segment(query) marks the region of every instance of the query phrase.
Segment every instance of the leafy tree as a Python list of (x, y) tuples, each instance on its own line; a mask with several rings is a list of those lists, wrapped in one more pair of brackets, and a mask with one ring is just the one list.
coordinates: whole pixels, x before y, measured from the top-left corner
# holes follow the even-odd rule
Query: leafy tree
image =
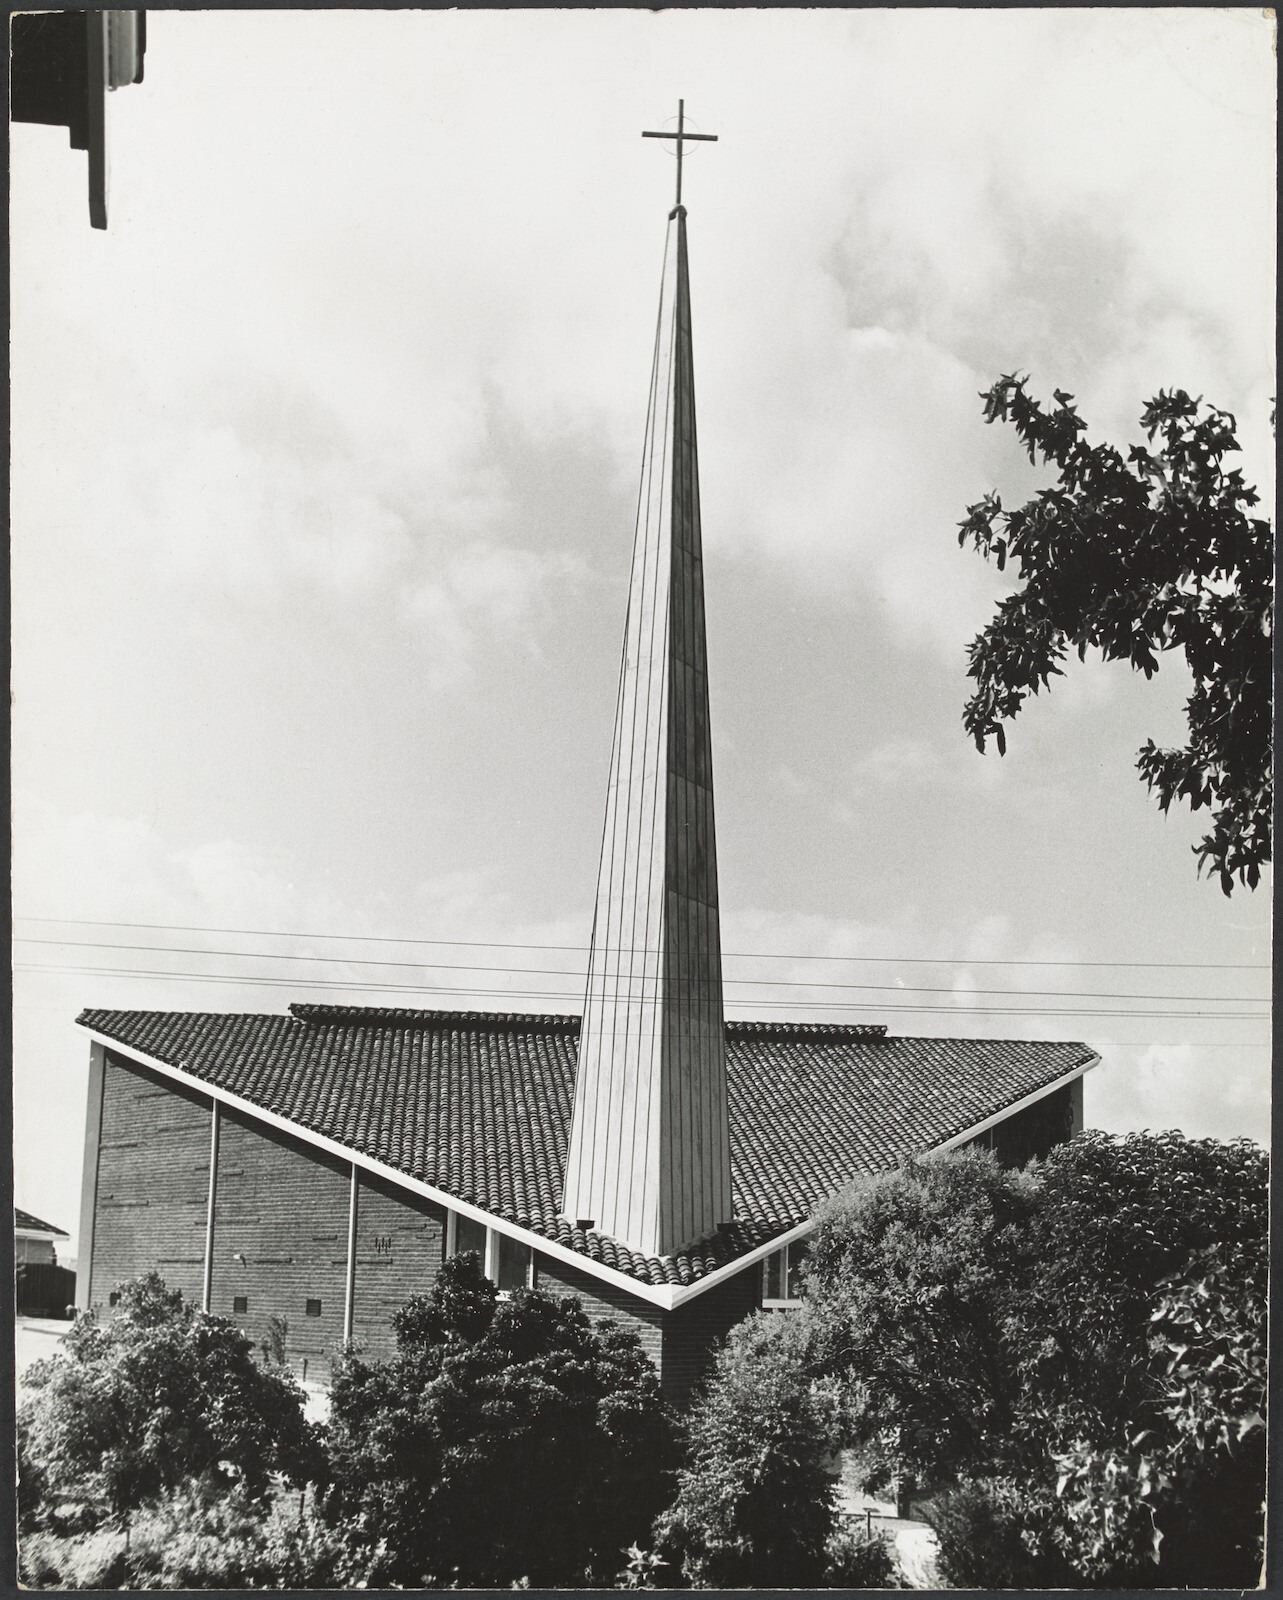
[(1057, 1148), (1022, 1174), (1003, 1173), (984, 1155), (923, 1158), (868, 1183), (827, 1210), (812, 1242), (806, 1317), (811, 1368), (844, 1382), (847, 1440), (880, 1455), (885, 1469), (956, 1485), (934, 1512), (945, 1575), (958, 1584), (1001, 1587), (1242, 1585), (1257, 1581), (1264, 1470), (1264, 1344), (1268, 1222), (1266, 1157), (1250, 1142), (1189, 1141), (1176, 1134), (1112, 1137), (1092, 1133)]
[(1171, 1285), (1154, 1313), (1150, 1369), (1160, 1391), (1152, 1422), (1120, 1448), (1095, 1449), (1082, 1439), (1056, 1458), (1062, 1474), (1056, 1490), (1070, 1512), (1082, 1571), (1113, 1582), (1119, 1566), (1118, 1551), (1130, 1547), (1133, 1568), (1144, 1573), (1146, 1556), (1187, 1587), (1252, 1586), (1260, 1580), (1265, 1503), (1266, 1308), (1263, 1283), (1254, 1272), (1245, 1279), (1213, 1249), (1204, 1258), (1205, 1271), (1194, 1281)]
[(1210, 866), (1228, 896), (1235, 878), (1253, 888), (1271, 855), (1272, 535), (1267, 521), (1247, 514), (1260, 498), (1223, 459), (1238, 449), (1234, 417), (1176, 390), (1159, 392), (1140, 417), (1150, 448), (1131, 446), (1126, 459), (1110, 444), (1089, 446), (1071, 395), (1054, 391), (1055, 408), (1046, 409), (1025, 392), (1026, 378), (1006, 375), (984, 395), (986, 422), (1011, 421), (1030, 458), (1056, 467), (1059, 480), (1017, 510), (1005, 510), (995, 492), (969, 508), (958, 538), (1003, 568), (1009, 558), (1017, 564), (1022, 587), (999, 604), (995, 617), (968, 649), (976, 687), (964, 710), (964, 725), (982, 752), (990, 735), (1005, 753), (1004, 721), (1016, 717), (1027, 696), (1047, 687), (1071, 646), (1082, 660), (1090, 648), (1152, 676), (1161, 652), (1181, 647), (1195, 682), (1186, 709), (1190, 742), (1182, 749), (1161, 749), (1149, 740), (1139, 753), (1137, 769), (1165, 813), (1174, 798), (1212, 809), (1212, 829), (1195, 849), (1200, 870)]
[(30, 1368), (24, 1382), (34, 1392), (19, 1416), (20, 1452), (45, 1493), (42, 1506), (27, 1506), (29, 1527), (58, 1495), (99, 1502), (112, 1514), (123, 1515), (192, 1478), (226, 1486), (237, 1482), (250, 1497), (262, 1494), (276, 1471), (304, 1480), (317, 1469), (316, 1445), (303, 1413), (303, 1394), (290, 1374), (255, 1365), (249, 1340), (230, 1322), (195, 1310), (154, 1272), (120, 1286), (118, 1308), (104, 1321), (91, 1312), (78, 1317), (63, 1341), (63, 1352)]
[(1031, 1177), (1002, 1169), (988, 1154), (968, 1153), (945, 1158), (911, 1158), (899, 1170), (859, 1184), (822, 1210), (808, 1260), (814, 1347), (825, 1370), (848, 1376), (856, 1439), (865, 1449), (876, 1481), (902, 1476), (929, 1480), (978, 1468), (1009, 1447), (1018, 1421), (1023, 1349), (1014, 1337), (1022, 1294), (1036, 1269), (1030, 1225), (1039, 1200)]
[(836, 1531), (832, 1486), (822, 1467), (836, 1440), (836, 1413), (831, 1400), (813, 1381), (805, 1325), (792, 1314), (786, 1317), (760, 1315), (736, 1326), (717, 1355), (713, 1377), (690, 1417), (688, 1462), (679, 1475), (677, 1499), (656, 1523), (656, 1544), (670, 1564), (696, 1587), (812, 1587), (824, 1583), (828, 1546)]
[(333, 1386), (329, 1443), (333, 1486), (327, 1491), (327, 1515), (360, 1521), (369, 1540), (386, 1542), (386, 1577), (404, 1585), (504, 1586), (523, 1580), (546, 1587), (610, 1580), (620, 1565), (621, 1552), (644, 1532), (668, 1495), (672, 1441), (655, 1371), (635, 1335), (606, 1318), (593, 1327), (578, 1301), (520, 1289), (501, 1302), (470, 1252), (445, 1262), (429, 1296), (415, 1297), (396, 1318), (398, 1353), (387, 1363), (348, 1358)]

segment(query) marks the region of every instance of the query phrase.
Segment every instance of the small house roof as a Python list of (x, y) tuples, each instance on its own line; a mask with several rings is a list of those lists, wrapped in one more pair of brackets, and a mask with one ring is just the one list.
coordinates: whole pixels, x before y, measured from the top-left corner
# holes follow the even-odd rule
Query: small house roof
[(65, 1238), (70, 1237), (66, 1231), (46, 1222), (15, 1206), (14, 1211), (15, 1229), (30, 1233), (40, 1233), (55, 1237)]

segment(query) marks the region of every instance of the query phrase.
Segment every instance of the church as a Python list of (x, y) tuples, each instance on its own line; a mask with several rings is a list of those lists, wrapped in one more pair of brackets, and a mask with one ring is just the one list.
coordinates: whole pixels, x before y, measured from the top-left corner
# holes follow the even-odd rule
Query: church
[(1019, 1165), (1082, 1128), (1082, 1078), (1100, 1059), (1085, 1043), (895, 1037), (882, 1025), (724, 1019), (686, 215), (681, 199), (681, 151), (688, 134), (678, 114), (677, 206), (670, 212), (583, 1016), (485, 1013), (297, 1003), (268, 1015), (88, 1010), (77, 1019), (91, 1041), (77, 1304), (105, 1308), (122, 1280), (151, 1269), (209, 1312), (235, 1320), (257, 1344), (273, 1339), (304, 1382), (325, 1385), (335, 1357), (350, 1344), (377, 1358), (393, 1352), (392, 1314), (456, 1252), (476, 1251), (501, 1294), (526, 1286), (579, 1297), (590, 1315), (609, 1315), (636, 1330), (672, 1402), (682, 1404), (706, 1372), (715, 1342), (757, 1307), (786, 1312), (800, 1297), (798, 1269), (817, 1207), (862, 1175), (885, 1170), (910, 1153), (981, 1145)]

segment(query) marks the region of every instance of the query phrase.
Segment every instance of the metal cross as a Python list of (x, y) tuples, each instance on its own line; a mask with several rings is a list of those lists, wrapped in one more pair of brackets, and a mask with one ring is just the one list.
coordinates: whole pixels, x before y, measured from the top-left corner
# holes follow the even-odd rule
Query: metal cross
[(716, 141), (719, 136), (685, 131), (684, 123), (684, 101), (679, 98), (678, 126), (675, 134), (671, 131), (644, 131), (641, 136), (669, 140), (675, 139), (677, 147), (676, 196), (676, 205), (681, 206), (681, 188), (683, 149), (683, 141), (690, 140)]

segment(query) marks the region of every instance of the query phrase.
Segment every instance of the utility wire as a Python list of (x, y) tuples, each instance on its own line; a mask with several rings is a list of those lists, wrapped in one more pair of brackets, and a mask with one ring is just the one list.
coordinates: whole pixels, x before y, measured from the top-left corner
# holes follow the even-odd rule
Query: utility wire
[[(112, 921), (107, 919), (84, 919), (23, 916), (15, 920), (59, 926), (104, 927), (150, 931), (169, 931), (254, 937), (412, 945), (457, 948), (508, 949), (585, 953), (588, 946), (518, 942), (463, 940), (439, 940), (404, 937), (320, 933)], [(906, 965), (1008, 966), (1120, 968), (1136, 969), (1270, 971), (1270, 963), (1231, 963), (1151, 961), (1089, 961), (1075, 960), (957, 957), (917, 957), (858, 955), (825, 955), (779, 952), (723, 951), (724, 958), (784, 961), (843, 961)]]
[[(160, 972), (131, 968), (91, 967), (17, 963), (16, 970), (167, 981), (206, 982), (291, 989), (342, 989), (357, 992), (395, 992), (434, 996), (453, 995), (486, 996), (497, 999), (524, 998), (582, 1001), (581, 991), (527, 990), (502, 990), (456, 986), (432, 988), (421, 985), (376, 982), (350, 983), (325, 979), (299, 979), (204, 973)], [(776, 1009), (816, 1011), (851, 1010), (866, 1012), (940, 1012), (956, 1015), (1073, 1016), (1088, 1018), (1117, 1018), (1177, 1020), (1198, 1019), (1269, 1021), (1268, 1013), (1205, 1012), (1185, 1010), (1120, 1010), (1097, 1008), (1079, 1008), (904, 1005), (877, 1002), (772, 1000), (762, 998), (739, 1003)]]
[[(290, 961), (379, 968), (403, 968), (420, 971), (460, 971), (494, 973), (510, 976), (555, 976), (582, 979), (581, 973), (560, 968), (503, 967), (469, 963), (395, 961), (339, 956), (249, 951), (18, 936), (16, 943), (44, 946), (223, 957), (248, 960)], [(1158, 1001), (1228, 1004), (1268, 1004), (1266, 996), (1221, 996), (1124, 992), (969, 989), (965, 993), (986, 996), (999, 996)], [(952, 994), (959, 991), (946, 987), (854, 983), (820, 979), (814, 980), (722, 977), (725, 984), (752, 987), (826, 989), (907, 994)]]

